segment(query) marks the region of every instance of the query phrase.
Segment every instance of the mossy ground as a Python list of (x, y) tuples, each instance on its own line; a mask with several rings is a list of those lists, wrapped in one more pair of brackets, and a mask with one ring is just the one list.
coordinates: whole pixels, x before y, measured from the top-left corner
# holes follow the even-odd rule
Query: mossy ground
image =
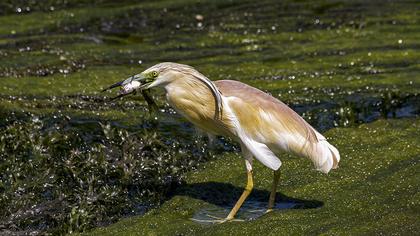
[[(58, 122), (70, 130), (78, 130), (90, 140), (87, 149), (106, 143), (99, 124), (107, 124), (139, 135), (157, 133), (160, 137), (151, 141), (171, 143), (172, 137), (183, 136), (186, 147), (194, 146), (193, 128), (165, 103), (161, 91), (153, 91), (161, 112), (150, 114), (141, 96), (132, 96), (110, 102), (115, 92), (99, 93), (101, 89), (162, 61), (171, 61), (192, 65), (212, 80), (227, 79), (239, 80), (266, 91), (288, 104), (319, 130), (328, 134), (343, 154), (342, 167), (326, 177), (311, 170), (310, 163), (293, 158), (284, 165), (280, 192), (286, 197), (323, 203), (322, 207), (275, 212), (252, 222), (234, 223), (204, 227), (187, 220), (196, 209), (207, 204), (220, 204), (216, 198), (206, 203), (199, 191), (207, 192), (211, 197), (215, 188), (222, 203), (230, 203), (236, 199), (244, 183), (243, 163), (232, 144), (221, 142), (228, 153), (216, 153), (204, 170), (189, 174), (186, 185), (176, 188), (173, 197), (161, 196), (166, 203), (143, 216), (122, 221), (115, 226), (97, 231), (102, 233), (109, 230), (135, 232), (184, 233), (188, 232), (231, 233), (242, 227), (250, 234), (268, 227), (272, 232), (305, 233), (407, 233), (416, 227), (412, 220), (418, 210), (418, 202), (408, 200), (417, 198), (418, 154), (412, 123), (417, 124), (420, 111), (419, 43), (420, 19), (417, 10), (419, 1), (345, 1), (327, 0), (317, 1), (185, 0), (140, 2), (132, 0), (116, 1), (105, 0), (95, 1), (76, 0), (20, 1), (5, 0), (0, 3), (0, 134), (12, 129), (15, 134), (0, 140), (0, 146), (13, 137), (22, 147), (38, 150), (31, 142), (23, 143), (29, 136), (44, 139), (49, 136), (31, 133), (29, 120), (41, 121), (45, 126), (42, 131), (55, 131), (62, 142), (67, 134), (55, 129)], [(45, 172), (36, 172), (27, 159), (34, 158), (33, 154), (18, 157), (4, 154), (10, 158), (0, 159), (0, 195), (0, 204), (17, 203), (0, 214), (0, 231), (5, 229), (20, 232), (73, 232), (108, 223), (123, 215), (124, 209), (107, 210), (103, 201), (96, 201), (87, 207), (73, 200), (91, 201), (83, 194), (87, 187), (82, 185), (78, 193), (65, 192), (74, 199), (57, 202), (88, 211), (83, 217), (83, 227), (68, 221), (72, 213), (65, 207), (54, 219), (57, 224), (48, 225), (48, 221), (26, 220), (19, 224), (14, 215), (31, 210), (33, 206), (49, 216), (52, 211), (45, 210), (43, 197), (50, 197), (42, 182), (29, 184), (23, 180), (11, 178), (9, 174), (49, 181)], [(269, 172), (257, 164), (256, 177), (257, 199), (267, 197), (271, 178)], [(183, 170), (196, 167), (195, 156), (185, 156), (188, 163)], [(62, 158), (50, 156), (48, 169), (61, 160), (65, 162), (68, 156)], [(108, 157), (110, 167), (123, 156)], [(103, 219), (95, 216), (97, 207), (103, 210)], [(93, 171), (98, 178), (109, 179), (106, 174)], [(165, 173), (173, 173), (172, 166), (164, 164)], [(369, 129), (376, 129), (385, 135), (369, 134)], [(111, 181), (104, 181), (104, 185), (120, 188)], [(71, 165), (82, 166), (83, 157)], [(150, 180), (162, 183), (163, 175)], [(213, 183), (194, 186), (199, 180)], [(362, 126), (378, 119), (392, 119)], [(178, 148), (169, 146), (169, 152), (177, 152)], [(127, 180), (128, 185), (135, 183), (134, 178)], [(12, 162), (17, 169), (8, 169)], [(77, 177), (86, 180), (88, 174)], [(143, 169), (135, 173), (143, 176)], [(42, 190), (35, 191), (31, 184)], [(71, 229), (62, 225), (73, 224)], [(12, 211), (19, 206), (21, 211)]]
[[(86, 235), (256, 235), (260, 234), (275, 235), (312, 235), (316, 234), (341, 235), (416, 235), (420, 229), (418, 220), (420, 208), (419, 183), (420, 146), (418, 134), (420, 127), (420, 119), (382, 120), (352, 128), (336, 128), (325, 133), (341, 152), (342, 156), (339, 169), (333, 171), (326, 175), (314, 171), (308, 160), (283, 156), (283, 163), (277, 201), (284, 201), (292, 198), (296, 201), (305, 201), (304, 206), (297, 209), (277, 210), (252, 221), (227, 223), (211, 225), (201, 225), (191, 220), (195, 212), (210, 204), (223, 205), (239, 197), (246, 180), (243, 159), (236, 154), (227, 153), (216, 160), (208, 163), (201, 169), (189, 173), (185, 184), (177, 189), (173, 196), (157, 209), (152, 210), (143, 216), (124, 219), (113, 225), (90, 232)], [(254, 169), (255, 179), (254, 190), (249, 199), (267, 200), (271, 188), (272, 172), (258, 163)]]

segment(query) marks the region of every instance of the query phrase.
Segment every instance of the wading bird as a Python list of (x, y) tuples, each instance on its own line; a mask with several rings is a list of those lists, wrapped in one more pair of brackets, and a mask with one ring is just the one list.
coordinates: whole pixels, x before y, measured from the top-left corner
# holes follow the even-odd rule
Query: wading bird
[[(274, 176), (272, 188), (268, 203), (268, 212), (272, 210), (275, 204), (275, 196), (279, 178), (279, 169), (282, 163), (275, 153), (279, 154), (286, 152), (309, 158), (313, 163), (316, 169), (326, 174), (332, 169), (337, 168), (340, 157), (338, 150), (328, 142), (325, 137), (318, 132), (301, 117), (285, 104), (266, 93), (238, 81), (226, 80), (212, 81), (190, 66), (176, 63), (165, 62), (153, 66), (141, 73), (110, 86), (103, 91), (121, 86), (120, 97), (134, 92), (138, 90), (144, 91), (151, 88), (158, 87), (164, 88), (168, 102), (174, 109), (200, 129), (212, 135), (221, 135), (229, 137), (240, 144), (247, 172), (247, 183), (243, 193), (227, 217), (219, 222), (231, 221), (253, 188), (252, 163), (254, 157), (267, 167), (274, 171)], [(144, 93), (146, 100), (150, 101), (150, 97)]]

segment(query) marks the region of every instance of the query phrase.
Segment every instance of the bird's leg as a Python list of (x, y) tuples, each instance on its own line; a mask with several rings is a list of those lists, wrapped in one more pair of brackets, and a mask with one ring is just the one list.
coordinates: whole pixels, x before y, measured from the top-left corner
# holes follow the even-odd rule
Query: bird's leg
[(236, 214), (239, 209), (242, 205), (245, 200), (251, 192), (253, 188), (253, 183), (252, 168), (251, 170), (247, 170), (247, 184), (244, 191), (239, 199), (236, 203), (232, 210), (231, 210), (229, 214), (226, 218), (227, 221), (232, 220)]
[(245, 161), (247, 172), (247, 183), (243, 193), (232, 209), (229, 214), (226, 218), (221, 220), (216, 217), (209, 216), (209, 217), (217, 219), (217, 220), (213, 222), (219, 223), (223, 223), (227, 221), (243, 221), (241, 220), (234, 220), (234, 218), (236, 214), (244, 202), (251, 192), (253, 188), (252, 162), (253, 161), (252, 156), (252, 155), (247, 148), (243, 145), (241, 145), (241, 148), (244, 159), (245, 157)]
[(245, 200), (251, 192), (253, 188), (252, 164), (253, 158), (251, 153), (246, 147), (246, 146), (241, 143), (241, 149), (243, 156), (244, 157), (247, 171), (247, 183), (244, 191), (239, 199), (228, 215), (225, 220), (228, 221), (233, 219), (239, 209), (242, 205)]
[(267, 213), (272, 211), (274, 207), (275, 203), (276, 193), (278, 182), (279, 182), (280, 172), (279, 170), (275, 170), (274, 173), (273, 181), (272, 190), (270, 194), (268, 205), (268, 208), (266, 212)]
[(205, 220), (191, 219), (198, 222), (200, 222), (223, 223), (227, 221), (242, 221), (244, 220), (234, 219), (234, 218), (238, 210), (239, 210), (243, 203), (251, 192), (253, 188), (253, 182), (252, 169), (250, 169), (251, 163), (247, 160), (246, 159), (247, 169), (247, 184), (244, 191), (241, 196), (232, 209), (227, 217), (223, 219), (221, 218), (210, 215), (206, 215), (209, 217), (215, 219), (213, 220)]

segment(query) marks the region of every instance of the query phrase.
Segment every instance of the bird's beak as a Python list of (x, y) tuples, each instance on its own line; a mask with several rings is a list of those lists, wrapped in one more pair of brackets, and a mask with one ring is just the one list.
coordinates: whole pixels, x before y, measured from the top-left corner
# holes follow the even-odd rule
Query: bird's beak
[(121, 82), (118, 82), (108, 87), (103, 89), (101, 92), (104, 92), (113, 88), (121, 86), (124, 81), (119, 81)]
[[(112, 86), (107, 87), (102, 90), (102, 92), (104, 92), (111, 89), (118, 87), (122, 87), (134, 81), (138, 81), (141, 85), (144, 80), (145, 80), (145, 76), (141, 73), (140, 74), (134, 75), (124, 80), (111, 85)], [(141, 87), (143, 87), (142, 85)]]
[(120, 87), (121, 88), (119, 93), (120, 94), (115, 97), (111, 98), (111, 100), (114, 100), (121, 97), (134, 93), (138, 90), (148, 89), (147, 88), (147, 86), (150, 85), (151, 81), (148, 81), (147, 77), (142, 73), (139, 73), (141, 74), (134, 75), (122, 81), (116, 83), (102, 90), (102, 92), (118, 87)]

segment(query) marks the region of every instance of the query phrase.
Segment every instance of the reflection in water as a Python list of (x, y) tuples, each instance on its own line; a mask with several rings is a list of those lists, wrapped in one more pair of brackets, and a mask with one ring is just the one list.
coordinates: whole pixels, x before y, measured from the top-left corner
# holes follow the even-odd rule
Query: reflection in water
[[(194, 214), (191, 220), (204, 225), (213, 224), (218, 222), (218, 219), (224, 219), (229, 213), (233, 206), (227, 205), (219, 206), (215, 205), (211, 205), (201, 209)], [(267, 209), (267, 202), (252, 200), (248, 200), (250, 201), (245, 201), (235, 217), (234, 221), (249, 221), (254, 220), (264, 215)], [(276, 203), (274, 210), (279, 210), (292, 209), (297, 207), (302, 204), (290, 201)]]

